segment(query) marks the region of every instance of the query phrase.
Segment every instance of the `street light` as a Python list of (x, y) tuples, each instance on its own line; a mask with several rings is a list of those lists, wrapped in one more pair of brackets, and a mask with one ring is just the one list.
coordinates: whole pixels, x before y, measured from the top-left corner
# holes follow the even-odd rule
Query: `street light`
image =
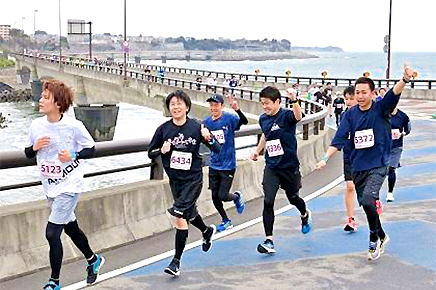
[(390, 75), (390, 67), (391, 49), (391, 29), (392, 11), (392, 0), (390, 0), (389, 20), (389, 32), (387, 42), (387, 62), (386, 79), (388, 79), (389, 81)]
[(38, 12), (38, 10), (34, 10), (34, 38), (36, 34), (36, 12)]
[(25, 17), (22, 17), (22, 32), (24, 35), (24, 23)]

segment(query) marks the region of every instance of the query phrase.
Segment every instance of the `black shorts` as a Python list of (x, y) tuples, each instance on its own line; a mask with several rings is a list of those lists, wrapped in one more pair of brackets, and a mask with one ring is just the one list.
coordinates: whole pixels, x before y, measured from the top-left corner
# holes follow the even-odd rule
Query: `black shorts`
[(388, 172), (388, 168), (389, 167), (385, 166), (375, 168), (356, 172), (353, 172), (353, 181), (355, 185), (355, 188), (359, 205), (362, 205), (362, 201), (365, 196), (369, 196), (375, 199), (379, 199), (379, 192), (383, 184), (385, 178)]
[(289, 168), (277, 170), (272, 170), (265, 166), (263, 181), (262, 183), (266, 202), (273, 202), (280, 186), (287, 194), (288, 198), (291, 198), (292, 194), (298, 196), (299, 191), (301, 187), (301, 176), (299, 168)]
[(169, 182), (174, 200), (173, 206), (167, 210), (170, 214), (178, 218), (183, 218), (189, 221), (195, 218), (198, 214), (196, 203), (201, 193), (203, 182), (202, 173), (200, 170), (192, 179), (184, 180), (170, 180)]
[(228, 201), (226, 199), (231, 188), (233, 181), (236, 169), (230, 170), (216, 170), (209, 167), (209, 189), (212, 191), (212, 195), (217, 195), (220, 199), (224, 201)]
[(350, 163), (344, 161), (343, 164), (343, 169), (344, 177), (345, 181), (351, 181), (353, 180), (352, 175), (352, 167)]

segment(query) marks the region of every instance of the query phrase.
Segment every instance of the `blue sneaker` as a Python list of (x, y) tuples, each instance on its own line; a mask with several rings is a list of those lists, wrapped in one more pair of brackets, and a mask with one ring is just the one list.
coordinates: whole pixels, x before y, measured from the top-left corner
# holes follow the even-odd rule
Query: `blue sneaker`
[(233, 226), (230, 219), (225, 219), (227, 220), (223, 220), (221, 224), (216, 227), (217, 231), (217, 232), (221, 232), (227, 230), (225, 229), (229, 229), (233, 228)]
[(242, 197), (242, 193), (239, 191), (237, 191), (234, 193), (240, 197), (236, 200), (234, 200), (234, 201), (238, 214), (242, 214), (245, 209), (245, 204)]
[(49, 280), (49, 282), (45, 285), (43, 289), (46, 290), (60, 290), (61, 288), (60, 282), (59, 285), (54, 282), (53, 280)]
[(262, 243), (258, 245), (257, 250), (259, 253), (266, 254), (272, 254), (276, 252), (274, 248), (274, 245), (272, 241), (268, 239), (269, 240), (266, 240)]
[(301, 217), (302, 223), (301, 233), (306, 234), (310, 232), (312, 227), (312, 214), (310, 210), (308, 209), (306, 209), (307, 215), (305, 218)]
[(97, 259), (94, 263), (90, 264), (88, 262), (87, 270), (86, 268), (87, 273), (87, 277), (86, 280), (87, 284), (92, 284), (96, 282), (100, 268), (102, 267), (105, 262), (105, 259), (99, 254), (95, 254), (97, 258)]

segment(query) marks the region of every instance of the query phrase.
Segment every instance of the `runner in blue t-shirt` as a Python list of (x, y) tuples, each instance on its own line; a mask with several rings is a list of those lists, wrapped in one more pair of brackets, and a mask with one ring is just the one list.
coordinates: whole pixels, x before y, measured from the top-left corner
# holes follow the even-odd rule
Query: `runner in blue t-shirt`
[(386, 198), (386, 202), (393, 202), (394, 200), (393, 190), (394, 190), (396, 179), (396, 175), (395, 170), (399, 167), (400, 159), (402, 154), (403, 148), (403, 137), (409, 134), (411, 130), (410, 120), (408, 116), (402, 111), (397, 108), (395, 108), (391, 116), (392, 141), (391, 145), (391, 149), (388, 166), (389, 166), (388, 179), (388, 192)]
[(292, 110), (285, 109), (281, 108), (281, 95), (279, 90), (274, 87), (266, 87), (260, 93), (260, 100), (265, 113), (261, 115), (259, 122), (263, 133), (257, 147), (249, 158), (256, 162), (262, 150), (266, 148), (265, 157), (265, 167), (263, 181), (264, 200), (263, 221), (266, 238), (264, 242), (258, 245), (257, 250), (261, 253), (270, 254), (275, 253), (273, 238), (274, 212), (274, 203), (279, 186), (283, 189), (290, 203), (298, 209), (301, 215), (302, 226), (301, 230), (303, 234), (309, 233), (311, 229), (311, 214), (310, 210), (306, 209), (306, 205), (303, 199), (299, 197), (299, 191), (301, 187), (301, 175), (299, 169), (299, 162), (297, 154), (296, 124), (304, 117), (295, 94), (295, 90), (291, 89), (287, 89), (287, 96), (291, 100)]
[(240, 215), (244, 211), (245, 207), (242, 197), (242, 193), (239, 191), (232, 193), (229, 192), (232, 184), (236, 169), (235, 131), (239, 130), (242, 125), (248, 124), (248, 120), (240, 109), (238, 104), (231, 94), (229, 97), (229, 102), (232, 108), (239, 115), (236, 115), (223, 111), (224, 97), (218, 94), (216, 94), (207, 99), (210, 107), (211, 115), (205, 118), (203, 123), (212, 133), (221, 145), (221, 151), (218, 153), (212, 152), (209, 168), (209, 186), (212, 192), (212, 199), (214, 205), (222, 219), (221, 224), (217, 226), (217, 231), (220, 232), (233, 227), (231, 221), (228, 217), (223, 207), (223, 202), (234, 201), (237, 211)]
[(355, 84), (355, 94), (358, 104), (345, 113), (331, 145), (322, 159), (316, 166), (318, 170), (324, 167), (329, 158), (347, 143), (349, 134), (353, 141), (350, 159), (352, 166), (353, 181), (355, 185), (358, 201), (366, 213), (370, 232), (368, 254), (368, 260), (375, 260), (379, 258), (389, 240), (389, 236), (383, 231), (379, 216), (383, 210), (379, 197), (379, 193), (388, 172), (388, 164), (391, 147), (391, 131), (390, 116), (397, 105), (402, 91), (413, 76), (413, 70), (409, 67), (405, 66), (402, 79), (397, 82), (393, 89), (389, 90), (381, 101), (374, 102), (375, 87), (374, 83), (370, 78), (364, 77), (359, 78)]

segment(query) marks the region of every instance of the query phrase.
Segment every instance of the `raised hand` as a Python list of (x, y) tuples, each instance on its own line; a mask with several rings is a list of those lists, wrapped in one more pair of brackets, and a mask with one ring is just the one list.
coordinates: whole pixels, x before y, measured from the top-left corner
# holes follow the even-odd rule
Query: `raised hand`
[(169, 150), (170, 152), (171, 146), (171, 141), (169, 138), (168, 140), (164, 142), (163, 146), (161, 148), (161, 152), (162, 154), (166, 154)]
[(208, 142), (210, 142), (213, 138), (213, 136), (207, 128), (202, 124), (201, 125), (201, 133), (204, 139)]
[(233, 95), (234, 94), (229, 93), (227, 96), (229, 103), (232, 109), (236, 111), (240, 109), (238, 104), (236, 100)]

